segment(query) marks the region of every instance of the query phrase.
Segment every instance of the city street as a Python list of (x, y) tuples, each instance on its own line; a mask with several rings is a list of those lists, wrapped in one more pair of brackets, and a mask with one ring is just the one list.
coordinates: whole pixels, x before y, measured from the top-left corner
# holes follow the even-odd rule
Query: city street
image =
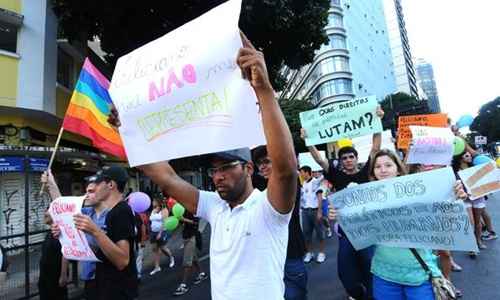
[[(488, 249), (482, 251), (474, 261), (464, 252), (454, 252), (454, 260), (464, 268), (462, 272), (453, 273), (453, 280), (456, 285), (464, 293), (463, 300), (489, 300), (500, 299), (500, 292), (497, 287), (500, 279), (500, 244), (498, 240), (486, 242)], [(173, 270), (167, 268), (166, 261), (162, 271), (154, 276), (145, 275), (142, 281), (139, 299), (156, 300), (174, 298), (189, 300), (199, 300), (210, 299), (210, 284), (208, 280), (197, 286), (191, 286), (189, 292), (182, 296), (176, 297), (171, 295), (179, 283), (181, 269), (178, 264)], [(309, 300), (323, 299), (342, 300), (347, 298), (337, 275), (336, 253), (337, 243), (336, 238), (328, 239), (327, 248), (327, 260), (324, 264), (310, 263), (307, 268), (309, 272)], [(500, 193), (496, 193), (488, 202), (488, 209), (495, 225), (500, 229)], [(202, 266), (205, 271), (209, 269), (209, 258), (205, 255)], [(180, 250), (176, 250), (178, 261), (181, 261)], [(147, 268), (146, 273), (151, 270)], [(266, 299), (264, 294), (262, 299)]]

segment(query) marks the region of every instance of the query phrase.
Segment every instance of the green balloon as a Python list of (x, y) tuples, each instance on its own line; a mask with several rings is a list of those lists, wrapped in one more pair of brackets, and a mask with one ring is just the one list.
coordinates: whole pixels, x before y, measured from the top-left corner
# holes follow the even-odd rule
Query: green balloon
[(460, 137), (455, 137), (454, 142), (454, 151), (453, 155), (459, 155), (463, 153), (465, 149), (465, 141)]
[(175, 217), (180, 219), (183, 215), (185, 213), (185, 209), (181, 204), (177, 203), (173, 206), (172, 210), (173, 214)]
[(168, 231), (174, 231), (177, 227), (179, 223), (179, 221), (176, 217), (172, 216), (171, 216), (166, 219), (165, 220), (163, 224), (164, 225), (164, 229)]

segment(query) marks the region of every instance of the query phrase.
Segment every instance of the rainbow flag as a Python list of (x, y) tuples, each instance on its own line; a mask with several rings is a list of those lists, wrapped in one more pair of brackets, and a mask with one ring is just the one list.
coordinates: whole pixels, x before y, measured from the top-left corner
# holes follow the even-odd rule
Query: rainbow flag
[(73, 92), (63, 123), (63, 129), (84, 136), (90, 139), (95, 147), (102, 151), (120, 158), (126, 159), (124, 147), (118, 131), (109, 125), (107, 120), (112, 102), (108, 92), (110, 83), (107, 78), (102, 75), (92, 63), (86, 58), (80, 74), (79, 79)]

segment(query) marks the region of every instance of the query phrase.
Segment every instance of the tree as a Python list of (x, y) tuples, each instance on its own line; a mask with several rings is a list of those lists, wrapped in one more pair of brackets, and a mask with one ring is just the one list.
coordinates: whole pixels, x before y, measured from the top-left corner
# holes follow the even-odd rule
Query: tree
[(420, 100), (415, 97), (408, 94), (401, 92), (397, 92), (399, 93), (392, 94), (385, 97), (381, 104), (382, 108), (385, 113), (383, 120), (383, 126), (384, 130), (391, 129), (394, 133), (397, 128), (397, 121), (399, 116), (408, 115), (420, 114), (424, 114), (429, 113), (428, 105), (426, 100)]
[(500, 141), (500, 128), (499, 124), (500, 116), (500, 97), (497, 98), (483, 105), (480, 110), (478, 115), (474, 120), (470, 128), (470, 129), (478, 132), (482, 135), (487, 137), (488, 142)]
[(290, 99), (279, 99), (279, 103), (287, 122), (293, 137), (294, 144), (295, 150), (297, 154), (301, 152), (307, 152), (308, 150), (305, 145), (304, 141), (301, 139), (300, 134), (301, 125), (299, 115), (299, 113), (305, 111), (310, 110), (314, 108), (310, 101), (306, 100)]
[[(221, 0), (148, 1), (143, 2), (121, 1), (118, 6), (114, 1), (85, 0), (52, 0), (54, 9), (60, 21), (61, 34), (71, 40), (84, 41), (98, 37), (103, 51), (107, 53), (106, 59), (113, 67), (119, 57), (173, 30), (225, 1)], [(296, 69), (313, 61), (315, 50), (329, 40), (324, 28), (327, 24), (328, 10), (330, 6), (330, 0), (244, 0), (240, 20), (240, 27), (257, 48), (261, 48), (265, 55), (271, 80), (277, 91), (284, 86), (284, 80), (279, 73), (283, 65)]]

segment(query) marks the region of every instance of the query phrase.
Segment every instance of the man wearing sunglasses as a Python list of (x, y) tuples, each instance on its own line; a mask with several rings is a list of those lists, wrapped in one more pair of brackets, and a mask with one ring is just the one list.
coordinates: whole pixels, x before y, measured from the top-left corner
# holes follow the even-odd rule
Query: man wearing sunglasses
[[(338, 227), (339, 245), (337, 260), (338, 275), (349, 296), (357, 300), (372, 299), (372, 289), (371, 260), (374, 252), (374, 248), (370, 247), (357, 251), (349, 241), (340, 227)], [(349, 185), (365, 183), (369, 181), (368, 174), (368, 170), (370, 162), (370, 157), (380, 150), (382, 140), (380, 132), (373, 135), (372, 146), (368, 160), (361, 169), (359, 168), (358, 161), (358, 151), (353, 147), (349, 146), (341, 148), (338, 152), (338, 157), (340, 161), (340, 169), (335, 165), (333, 161), (329, 161), (321, 157), (319, 152), (315, 146), (309, 146), (308, 148), (315, 161), (320, 165), (325, 172), (325, 177), (331, 184), (335, 191), (339, 191), (348, 187)], [(376, 113), (379, 118), (383, 118), (384, 112), (379, 106)], [(306, 134), (305, 130), (301, 128), (301, 137), (305, 140)]]
[(253, 188), (252, 179), (254, 169), (249, 148), (244, 148), (221, 152), (209, 155), (209, 161), (212, 167), (208, 171), (218, 192), (201, 191), (179, 177), (167, 162), (154, 163), (140, 167), (164, 192), (176, 199), (195, 215), (207, 220), (211, 226), (210, 256), (211, 286), (212, 300), (228, 299), (251, 300), (262, 298), (269, 299), (283, 299), (284, 291), (283, 277), (288, 237), (288, 226), (295, 200), (297, 179), (296, 161), (291, 134), (277, 101), (269, 79), (262, 52), (256, 50), (246, 37), (242, 35), (243, 48), (239, 50), (237, 62), (245, 78), (249, 80), (258, 99), (267, 145), (268, 155), (273, 164), (273, 170), (269, 178), (267, 190), (261, 192)]

